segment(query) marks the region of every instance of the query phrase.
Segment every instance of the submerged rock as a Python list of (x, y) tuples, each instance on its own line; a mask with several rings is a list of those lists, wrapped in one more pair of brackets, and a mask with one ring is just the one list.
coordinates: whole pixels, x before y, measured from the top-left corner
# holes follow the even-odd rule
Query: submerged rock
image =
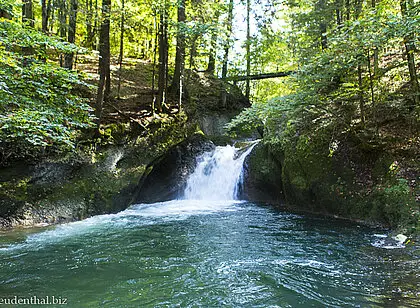
[(138, 192), (135, 198), (135, 203), (151, 203), (171, 200), (175, 199), (181, 195), (185, 187), (188, 176), (192, 173), (195, 168), (197, 163), (196, 158), (201, 154), (215, 149), (215, 145), (203, 135), (196, 134), (176, 145), (170, 149), (163, 155), (152, 162), (146, 169), (146, 171), (140, 180), (138, 187)]

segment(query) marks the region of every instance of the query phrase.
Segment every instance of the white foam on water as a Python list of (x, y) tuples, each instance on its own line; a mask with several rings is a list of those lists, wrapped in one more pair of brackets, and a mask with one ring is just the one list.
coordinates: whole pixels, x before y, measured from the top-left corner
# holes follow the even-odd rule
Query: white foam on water
[(389, 237), (389, 235), (383, 234), (374, 234), (373, 236), (377, 239), (370, 243), (374, 247), (384, 249), (398, 249), (405, 248), (404, 241), (402, 241), (395, 237)]
[(227, 212), (236, 211), (240, 209), (237, 205), (242, 202), (236, 200), (224, 201), (183, 200), (171, 200), (173, 201), (162, 202), (151, 204), (136, 204), (121, 212), (115, 214), (99, 215), (80, 221), (68, 223), (56, 226), (52, 229), (42, 232), (29, 235), (24, 242), (0, 248), (0, 252), (28, 247), (35, 248), (40, 248), (44, 245), (58, 243), (66, 239), (93, 234), (100, 235), (111, 228), (126, 228), (136, 226), (148, 225), (177, 220), (184, 220), (192, 216), (199, 215), (206, 215), (218, 212)]

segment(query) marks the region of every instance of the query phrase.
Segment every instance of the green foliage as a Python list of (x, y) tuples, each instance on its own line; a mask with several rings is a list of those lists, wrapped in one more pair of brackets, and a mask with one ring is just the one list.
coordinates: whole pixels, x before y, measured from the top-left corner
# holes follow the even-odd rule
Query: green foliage
[(81, 77), (75, 72), (60, 68), (55, 65), (36, 60), (33, 55), (23, 56), (20, 52), (20, 47), (38, 47), (48, 45), (62, 51), (72, 51), (76, 47), (61, 43), (58, 39), (50, 38), (32, 29), (26, 29), (9, 20), (0, 19), (0, 30), (1, 34), (0, 47), (0, 147), (3, 158), (17, 156), (34, 155), (47, 146), (57, 149), (72, 148), (80, 130), (89, 127), (92, 123), (92, 119), (89, 114), (91, 110), (86, 100), (75, 94), (75, 87), (89, 87), (85, 82), (81, 81)]
[(39, 31), (33, 28), (24, 26), (12, 20), (0, 18), (0, 44), (8, 50), (12, 50), (16, 52), (23, 48), (31, 48), (32, 53), (40, 57), (44, 57), (47, 55), (47, 51), (50, 52), (55, 51), (56, 53), (60, 52), (65, 53), (84, 52), (85, 50), (73, 44), (68, 43), (57, 37), (46, 35)]

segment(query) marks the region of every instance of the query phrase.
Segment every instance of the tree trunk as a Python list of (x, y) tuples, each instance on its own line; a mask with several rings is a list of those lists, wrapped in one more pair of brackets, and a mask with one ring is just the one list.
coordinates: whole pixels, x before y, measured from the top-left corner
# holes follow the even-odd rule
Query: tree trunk
[(58, 35), (63, 38), (66, 38), (67, 34), (66, 27), (67, 29), (67, 10), (66, 1), (64, 0), (59, 0), (58, 3), (58, 16), (59, 24)]
[(160, 13), (159, 40), (159, 61), (158, 84), (158, 93), (156, 103), (156, 107), (158, 112), (162, 112), (162, 107), (166, 100), (167, 90), (167, 85), (168, 63), (167, 64), (168, 56), (168, 35), (167, 30), (168, 26), (166, 1), (164, 7)]
[(34, 19), (33, 8), (33, 4), (32, 0), (23, 0), (22, 13), (22, 23), (27, 25), (31, 27), (34, 27), (35, 24)]
[[(404, 37), (404, 41), (405, 49), (407, 60), (408, 69), (410, 77), (410, 83), (413, 94), (415, 106), (419, 107), (420, 103), (420, 88), (417, 75), (415, 59), (415, 55), (414, 53), (416, 48), (415, 45), (415, 40), (414, 35), (410, 33)], [(400, 0), (401, 12), (403, 19), (410, 17), (410, 11), (411, 7), (408, 7), (406, 0)]]
[(195, 58), (197, 51), (197, 45), (196, 43), (199, 37), (199, 35), (197, 34), (195, 34), (192, 39), (191, 42), (190, 50), (189, 65), (189, 69), (191, 70), (195, 68)]
[[(70, 5), (69, 19), (68, 32), (68, 42), (73, 44), (75, 42), (76, 30), (77, 20), (78, 0), (71, 0)], [(71, 69), (73, 68), (74, 53), (69, 53), (65, 55), (64, 68)]]
[[(67, 36), (67, 9), (66, 0), (59, 0), (58, 14), (59, 26), (58, 33), (61, 38), (65, 39)], [(60, 54), (59, 63), (60, 61), (60, 66), (63, 67), (64, 65), (64, 59), (63, 54)]]
[[(371, 99), (372, 107), (375, 108), (375, 103), (374, 88), (373, 75), (371, 65), (370, 52), (368, 48), (367, 63), (368, 65), (369, 81), (371, 95)], [(374, 111), (374, 120), (376, 124), (376, 120), (375, 109)]]
[(335, 4), (336, 8), (335, 7), (336, 17), (336, 22), (337, 26), (341, 26), (342, 24), (342, 18), (343, 20), (342, 13), (342, 0), (335, 0)]
[[(251, 73), (251, 53), (250, 49), (251, 45), (250, 24), (250, 13), (251, 9), (250, 0), (247, 0), (247, 14), (246, 18), (247, 22), (247, 27), (246, 48), (246, 74), (248, 77)], [(250, 95), (250, 79), (247, 79), (246, 82), (245, 96), (249, 101)]]
[(152, 87), (153, 99), (151, 108), (152, 110), (153, 116), (155, 111), (156, 98), (157, 100), (155, 89), (156, 61), (157, 56), (158, 36), (157, 18), (157, 14), (155, 11), (154, 18), (154, 29), (155, 33), (154, 44), (153, 63), (152, 76)]
[[(23, 0), (22, 13), (22, 23), (30, 27), (34, 27), (34, 23), (33, 6), (32, 0)], [(23, 66), (28, 66), (31, 61), (30, 57), (34, 54), (34, 51), (32, 47), (22, 47), (22, 53), (24, 57), (23, 62)]]
[(51, 9), (51, 0), (43, 0), (41, 1), (42, 13), (42, 32), (47, 33), (48, 31), (48, 20), (50, 15)]
[(362, 67), (360, 63), (357, 68), (358, 74), (358, 79), (359, 97), (359, 103), (360, 113), (361, 121), (364, 128), (365, 125), (365, 106), (363, 94), (363, 86), (362, 71)]
[[(379, 71), (379, 49), (378, 47), (374, 47), (373, 52), (373, 76), (375, 77), (378, 75)], [(371, 2), (371, 6), (374, 11), (376, 8), (376, 0), (372, 0)]]
[[(217, 39), (218, 33), (217, 29), (213, 29), (212, 36), (211, 34), (210, 48), (208, 64), (207, 70), (206, 70), (209, 74), (214, 75), (216, 66), (216, 59)], [(220, 15), (220, 11), (218, 9), (215, 13), (215, 15), (214, 19), (218, 25)]]
[(125, 17), (125, 2), (126, 1), (122, 0), (121, 7), (122, 11), (121, 12), (120, 31), (120, 42), (119, 55), (118, 62), (119, 66), (118, 77), (118, 83), (117, 94), (118, 100), (120, 97), (121, 80), (122, 68), (123, 57), (124, 47), (124, 37)]
[(231, 44), (230, 40), (231, 38), (232, 33), (233, 13), (234, 2), (235, 1), (231, 0), (229, 2), (228, 10), (227, 29), (227, 36), (224, 48), (224, 54), (222, 68), (222, 78), (226, 78), (227, 77), (228, 65), (229, 52)]
[[(319, 23), (320, 38), (321, 46), (322, 50), (326, 50), (328, 48), (327, 31), (327, 26), (326, 22), (321, 19)], [(326, 10), (325, 0), (319, 0), (316, 6), (316, 11), (320, 12), (322, 16), (323, 14), (324, 16), (325, 8)]]
[(99, 79), (97, 96), (95, 110), (95, 115), (97, 118), (97, 131), (101, 123), (102, 115), (103, 104), (105, 97), (105, 88), (106, 80), (108, 77), (108, 73), (110, 70), (110, 45), (109, 41), (110, 25), (110, 16), (111, 0), (103, 0), (102, 7), (102, 21), (100, 30), (99, 55)]
[(55, 9), (57, 5), (57, 0), (52, 0), (50, 16), (49, 31), (50, 33), (54, 33), (54, 26), (56, 19)]
[(93, 19), (94, 13), (93, 8), (93, 4), (92, 0), (86, 0), (85, 4), (86, 6), (86, 35), (85, 39), (86, 45), (87, 48), (92, 49), (94, 48), (94, 43), (95, 29), (93, 25)]
[(350, 1), (351, 0), (346, 0), (346, 20), (349, 21), (350, 21), (351, 12)]
[(175, 62), (175, 67), (173, 79), (172, 83), (170, 87), (170, 93), (174, 95), (178, 94), (180, 90), (181, 85), (184, 72), (185, 54), (185, 35), (183, 32), (182, 25), (186, 22), (185, 5), (185, 0), (181, 0), (178, 2), (177, 17), (178, 24), (177, 35), (176, 53)]

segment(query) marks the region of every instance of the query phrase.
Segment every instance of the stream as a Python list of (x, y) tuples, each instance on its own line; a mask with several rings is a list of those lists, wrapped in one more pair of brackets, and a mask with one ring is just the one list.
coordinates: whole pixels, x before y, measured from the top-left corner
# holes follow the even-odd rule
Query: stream
[(386, 230), (370, 228), (343, 220), (307, 215), (299, 215), (265, 205), (235, 200), (241, 177), (242, 163), (251, 148), (239, 155), (234, 148), (220, 147), (213, 153), (208, 153), (200, 157), (195, 172), (190, 176), (185, 193), (178, 200), (149, 204), (137, 204), (117, 214), (95, 216), (82, 221), (36, 229), (18, 229), (0, 233), (0, 300), (6, 298), (52, 297), (65, 299), (68, 307), (420, 307), (420, 258), (416, 246), (405, 245), (388, 239)]

